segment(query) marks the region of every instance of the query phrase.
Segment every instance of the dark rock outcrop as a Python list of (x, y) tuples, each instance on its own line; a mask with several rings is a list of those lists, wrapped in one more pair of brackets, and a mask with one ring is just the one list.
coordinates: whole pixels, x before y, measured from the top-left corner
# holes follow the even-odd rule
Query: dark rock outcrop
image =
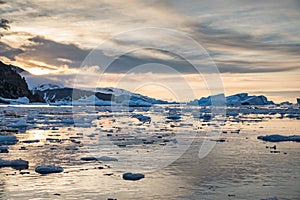
[(0, 61), (0, 97), (11, 99), (17, 99), (20, 97), (26, 97), (28, 98), (30, 102), (45, 102), (43, 98), (38, 94), (32, 94), (28, 87), (27, 82), (26, 84), (25, 78), (22, 78), (20, 74), (16, 71), (12, 67), (11, 65), (7, 65)]

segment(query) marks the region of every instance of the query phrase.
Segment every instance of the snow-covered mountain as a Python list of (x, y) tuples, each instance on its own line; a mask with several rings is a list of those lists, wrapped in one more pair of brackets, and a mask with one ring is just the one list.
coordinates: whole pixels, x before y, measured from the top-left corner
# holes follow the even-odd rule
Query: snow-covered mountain
[(42, 91), (54, 89), (58, 89), (63, 88), (63, 86), (49, 83), (47, 84), (42, 84), (32, 88), (31, 90), (34, 92), (35, 91)]
[(126, 90), (115, 88), (98, 88), (94, 91), (82, 89), (68, 88), (63, 88), (56, 85), (46, 84), (40, 87), (36, 87), (33, 92), (40, 95), (44, 98), (47, 103), (57, 105), (126, 105), (131, 107), (138, 106), (151, 106), (154, 104), (165, 104), (169, 102), (160, 100), (159, 100), (142, 95), (130, 92)]
[(275, 103), (273, 101), (269, 101), (265, 96), (261, 95), (257, 96), (253, 95), (249, 95), (248, 93), (241, 93), (237, 94), (225, 97), (224, 95), (225, 94), (221, 94), (205, 97), (200, 98), (202, 99), (196, 100), (198, 99), (188, 102), (189, 105), (212, 106), (212, 98), (216, 102), (224, 100), (224, 98), (225, 98), (227, 107), (228, 106), (232, 106), (251, 105), (271, 105)]

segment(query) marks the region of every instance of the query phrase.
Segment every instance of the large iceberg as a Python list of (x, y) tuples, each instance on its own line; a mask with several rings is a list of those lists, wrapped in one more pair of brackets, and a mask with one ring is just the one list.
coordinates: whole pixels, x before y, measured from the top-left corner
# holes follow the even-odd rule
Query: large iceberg
[[(253, 95), (249, 95), (248, 93), (241, 93), (237, 94), (229, 96), (226, 97), (226, 105), (228, 106), (232, 106), (251, 105), (271, 105), (275, 103), (273, 102), (268, 100), (265, 96), (261, 95), (257, 96)], [(202, 97), (202, 98), (198, 100), (194, 100), (188, 103), (190, 105), (194, 105), (207, 106), (216, 105), (214, 106), (222, 105), (223, 97), (224, 99), (224, 94), (217, 94), (219, 95), (215, 95), (206, 97)]]
[(208, 106), (212, 106), (210, 105), (217, 106), (222, 106), (224, 104), (224, 100), (225, 98), (224, 94), (216, 94), (218, 95), (214, 95), (206, 97), (202, 97), (201, 99), (197, 100), (198, 99), (188, 102), (188, 105), (193, 105)]

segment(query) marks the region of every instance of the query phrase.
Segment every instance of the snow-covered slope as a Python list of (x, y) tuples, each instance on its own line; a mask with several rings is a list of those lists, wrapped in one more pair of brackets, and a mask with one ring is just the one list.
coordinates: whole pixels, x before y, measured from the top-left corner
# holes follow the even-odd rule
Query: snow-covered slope
[(31, 89), (33, 92), (36, 91), (43, 91), (47, 90), (56, 89), (63, 88), (63, 86), (49, 83), (47, 84), (42, 84), (35, 87)]
[(50, 104), (61, 105), (126, 105), (131, 107), (138, 106), (145, 106), (149, 107), (153, 104), (164, 104), (168, 103), (168, 102), (152, 98), (142, 95), (130, 92), (122, 89), (114, 88), (99, 88), (94, 91), (80, 89), (66, 88), (58, 88), (57, 86), (48, 84), (47, 86), (39, 87), (35, 88), (34, 92), (40, 94), (44, 98), (46, 102)]

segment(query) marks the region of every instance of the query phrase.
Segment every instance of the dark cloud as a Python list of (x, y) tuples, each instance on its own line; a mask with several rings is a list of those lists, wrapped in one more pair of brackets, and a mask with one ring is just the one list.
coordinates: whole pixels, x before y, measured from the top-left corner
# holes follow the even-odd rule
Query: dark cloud
[(16, 56), (23, 52), (21, 49), (12, 48), (12, 47), (2, 42), (0, 42), (0, 56), (3, 56), (9, 58), (11, 60), (15, 60), (15, 56)]
[(262, 73), (279, 72), (290, 71), (294, 70), (299, 69), (299, 66), (291, 67), (277, 68), (279, 67), (262, 67), (258, 65), (249, 65), (233, 64), (219, 63), (221, 64), (217, 64), (220, 73)]
[(6, 19), (1, 19), (0, 22), (0, 28), (7, 30), (11, 27), (7, 24), (11, 23)]
[(299, 64), (291, 63), (287, 63), (287, 61), (286, 61), (280, 64), (282, 65), (280, 66), (289, 65), (285, 67), (276, 67), (274, 62), (270, 60), (268, 61), (255, 61), (235, 60), (215, 60), (216, 65), (217, 64), (218, 68), (221, 73), (260, 73), (279, 72), (290, 71), (295, 70), (300, 68)]
[(58, 66), (65, 65), (65, 64), (75, 68), (79, 67), (81, 63), (85, 58), (90, 51), (89, 49), (84, 49), (74, 44), (66, 43), (61, 43), (51, 40), (38, 36), (28, 39), (32, 43), (29, 45), (23, 45), (22, 48), (25, 51), (19, 56), (25, 59), (30, 59), (40, 61), (50, 65)]
[[(15, 49), (4, 43), (0, 43), (0, 51), (1, 55), (13, 60), (18, 56), (23, 59), (28, 60), (35, 60), (43, 62), (49, 65), (57, 66), (66, 65), (75, 68), (79, 68), (86, 57), (92, 49), (84, 49), (74, 44), (66, 43), (61, 43), (38, 36), (36, 36), (29, 39), (31, 44), (22, 46), (21, 49)], [(123, 55), (118, 58), (113, 58), (106, 54), (101, 48), (96, 51), (100, 57), (109, 60), (113, 60), (105, 72), (108, 73), (126, 73), (138, 66), (148, 64), (139, 72), (168, 73), (173, 73), (168, 69), (162, 69), (159, 71), (155, 68), (151, 68), (151, 64), (154, 65), (158, 64), (167, 66), (173, 69), (173, 71), (184, 74), (188, 74), (199, 73), (192, 64), (185, 59), (175, 53), (164, 50), (147, 48), (149, 49), (144, 48)], [(285, 67), (280, 67), (276, 66), (276, 61), (269, 60), (265, 61), (227, 60), (218, 59), (222, 54), (212, 52), (211, 55), (216, 58), (214, 59), (220, 73), (257, 73), (276, 72), (289, 71), (299, 69), (299, 66), (295, 66), (295, 64)], [(209, 73), (213, 72), (209, 68), (213, 64), (210, 61), (203, 59), (203, 63), (199, 62), (200, 70), (201, 73)], [(217, 32), (212, 29), (205, 29), (206, 34), (217, 35), (221, 38), (229, 38), (232, 36), (228, 36), (228, 31)], [(294, 45), (294, 50), (290, 44), (288, 52), (292, 52), (296, 53), (298, 50), (298, 45)], [(94, 65), (103, 66), (102, 62), (96, 59), (98, 61), (88, 63), (90, 67)], [(249, 36), (241, 36), (236, 38), (236, 40), (241, 40), (246, 39), (250, 40), (253, 38)]]
[[(169, 60), (152, 57), (138, 57), (131, 53), (122, 56), (115, 60), (108, 68), (106, 72), (111, 73), (125, 73), (133, 69), (138, 66), (145, 65), (145, 67), (141, 72), (164, 73), (172, 73), (172, 71), (162, 68), (160, 72), (156, 68), (152, 69), (150, 64), (158, 64), (165, 65), (171, 68), (175, 71), (179, 73), (188, 74), (199, 73), (212, 73), (216, 71), (210, 70), (209, 67), (212, 67), (212, 63), (203, 62), (202, 64), (198, 62), (199, 71), (190, 63), (185, 59), (177, 55), (173, 54), (174, 59)], [(294, 70), (299, 69), (300, 66), (276, 67), (277, 66), (272, 67), (275, 63), (271, 61), (261, 61), (253, 62), (240, 60), (232, 61), (222, 61), (214, 60), (220, 73), (262, 73), (277, 72), (290, 71)], [(167, 52), (168, 56), (173, 53)]]
[[(172, 55), (173, 59), (161, 59), (153, 57), (145, 56), (137, 56), (133, 53), (123, 55), (110, 64), (106, 72), (111, 73), (125, 73), (139, 66), (145, 65), (141, 71), (139, 72), (148, 73), (146, 72), (159, 73), (172, 73), (169, 69), (165, 68), (158, 71), (157, 68), (151, 68), (151, 63), (154, 67), (154, 65), (158, 64), (167, 66), (171, 68), (175, 71), (181, 73), (197, 73), (197, 70), (187, 61), (179, 56), (169, 52), (163, 51), (159, 53), (165, 54), (169, 56)], [(159, 52), (160, 50), (149, 49), (149, 51), (155, 51)]]
[(214, 27), (209, 23), (188, 22), (186, 25), (191, 31), (196, 40), (202, 43), (209, 48), (216, 48), (223, 49), (225, 54), (227, 53), (225, 49), (230, 50), (232, 49), (237, 51), (240, 50), (256, 51), (258, 52), (282, 54), (287, 55), (296, 56), (300, 54), (300, 43), (266, 42), (276, 38), (282, 38), (280, 34), (276, 34), (260, 36), (250, 35), (252, 34), (243, 33), (227, 28), (228, 29), (222, 28), (224, 29)]

